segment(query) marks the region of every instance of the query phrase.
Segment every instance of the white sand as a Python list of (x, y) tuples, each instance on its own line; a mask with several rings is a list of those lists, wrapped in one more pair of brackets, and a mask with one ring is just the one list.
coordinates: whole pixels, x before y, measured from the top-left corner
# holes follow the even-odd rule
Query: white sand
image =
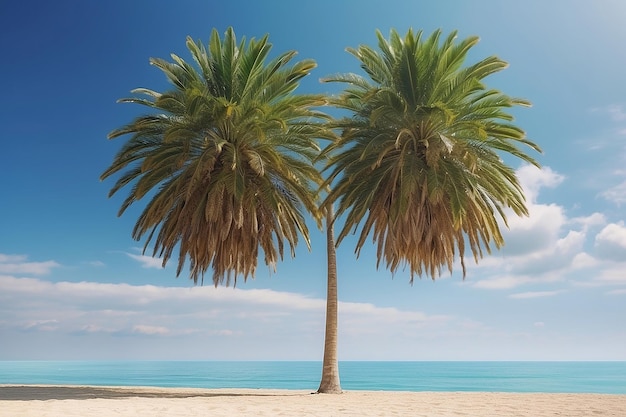
[(573, 417), (602, 416), (626, 417), (626, 395), (572, 394), (461, 393), (353, 391), (337, 395), (312, 394), (308, 391), (232, 389), (208, 390), (204, 389), (62, 386), (5, 386), (0, 386), (0, 417), (45, 416), (65, 417), (174, 416), (312, 416), (319, 417), (342, 416), (409, 416), (450, 417), (473, 416), (487, 417), (524, 416), (532, 417), (555, 416)]

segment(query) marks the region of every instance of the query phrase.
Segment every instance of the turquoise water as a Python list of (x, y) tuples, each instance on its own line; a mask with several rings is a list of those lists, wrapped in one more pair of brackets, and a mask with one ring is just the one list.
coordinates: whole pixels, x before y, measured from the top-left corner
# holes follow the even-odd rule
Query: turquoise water
[[(344, 390), (435, 391), (539, 392), (566, 393), (603, 393), (626, 394), (626, 362), (340, 362), (341, 385)], [(220, 362), (198, 361), (119, 361), (111, 362), (50, 361), (0, 361), (0, 384), (56, 384), (221, 388), (261, 388), (317, 390), (321, 371), (321, 362)]]

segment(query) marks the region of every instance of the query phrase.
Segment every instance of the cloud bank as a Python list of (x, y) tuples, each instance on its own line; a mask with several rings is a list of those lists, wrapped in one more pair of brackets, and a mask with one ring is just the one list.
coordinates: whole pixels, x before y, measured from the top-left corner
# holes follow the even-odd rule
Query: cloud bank
[(520, 292), (511, 298), (524, 298), (557, 295), (556, 291), (550, 287), (556, 284), (570, 283), (579, 285), (616, 286), (626, 285), (626, 255), (626, 228), (622, 222), (608, 222), (603, 214), (596, 213), (583, 217), (569, 217), (564, 206), (542, 203), (539, 199), (542, 189), (558, 187), (566, 178), (549, 168), (540, 169), (530, 166), (523, 166), (517, 172), (526, 195), (529, 217), (510, 216), (508, 220), (509, 228), (502, 227), (505, 244), (501, 251), (469, 267), (468, 279), (477, 289), (508, 290), (520, 287), (532, 287), (534, 291)]

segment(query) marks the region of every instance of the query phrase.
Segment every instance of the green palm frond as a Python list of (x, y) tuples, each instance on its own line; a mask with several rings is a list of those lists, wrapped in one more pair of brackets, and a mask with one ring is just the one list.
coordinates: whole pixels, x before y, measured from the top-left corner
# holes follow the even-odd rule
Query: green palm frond
[(309, 236), (304, 213), (311, 213), (318, 222), (321, 218), (316, 202), (316, 189), (323, 180), (313, 164), (319, 153), (317, 139), (335, 137), (326, 123), (328, 117), (315, 108), (327, 102), (322, 95), (294, 95), (300, 80), (315, 67), (315, 61), (307, 60), (289, 64), (296, 52), (287, 52), (267, 61), (271, 46), (267, 37), (238, 41), (231, 27), (222, 38), (214, 29), (207, 45), (187, 38), (186, 45), (193, 59), (193, 64), (172, 53), (171, 61), (155, 58), (149, 61), (163, 72), (173, 87), (163, 93), (138, 88), (132, 92), (141, 96), (120, 100), (145, 106), (152, 112), (110, 133), (109, 138), (128, 136), (127, 140), (101, 179), (120, 174), (109, 195), (125, 188), (130, 190), (120, 209), (120, 215), (130, 206), (144, 198), (148, 200), (134, 227), (132, 236), (138, 240), (145, 239), (144, 252), (152, 245), (152, 256), (162, 256), (164, 266), (178, 249), (178, 275), (188, 262), (191, 277), (196, 283), (211, 268), (215, 285), (236, 283), (237, 277), (253, 277), (260, 254), (271, 268), (283, 257), (286, 247), (293, 254), (300, 237), (309, 245)]
[(337, 242), (360, 229), (356, 248), (357, 256), (369, 237), (376, 241), (378, 262), (383, 262), (393, 272), (403, 265), (409, 265), (411, 276), (427, 274), (436, 279), (444, 266), (451, 271), (456, 257), (460, 258), (465, 274), (464, 253), (467, 246), (477, 261), (493, 244), (497, 249), (504, 244), (498, 223), (499, 218), (506, 223), (505, 208), (510, 208), (516, 215), (527, 215), (523, 192), (514, 171), (502, 161), (501, 154), (509, 154), (535, 165), (539, 165), (523, 148), (541, 151), (512, 120), (509, 108), (530, 103), (484, 87), (483, 79), (507, 67), (507, 63), (493, 56), (464, 67), (467, 52), (478, 42), (477, 36), (458, 41), (456, 31), (445, 37), (439, 30), (427, 37), (410, 29), (404, 38), (392, 29), (388, 40), (378, 31), (378, 50), (365, 46), (347, 50), (358, 59), (367, 77), (351, 74), (341, 74), (328, 77), (324, 81), (345, 83), (344, 92), (332, 103), (350, 112), (350, 116), (334, 122), (334, 126), (342, 131), (342, 137), (321, 153), (327, 160), (328, 175), (322, 186), (330, 189), (324, 205), (337, 204), (336, 216), (343, 216), (345, 223), (338, 236)]

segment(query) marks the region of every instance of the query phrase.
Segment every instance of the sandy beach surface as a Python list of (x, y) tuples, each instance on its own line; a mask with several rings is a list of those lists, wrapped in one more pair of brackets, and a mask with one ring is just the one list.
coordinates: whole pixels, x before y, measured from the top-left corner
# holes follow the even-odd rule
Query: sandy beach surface
[(340, 416), (426, 416), (430, 417), (489, 416), (562, 416), (567, 417), (586, 416), (626, 416), (626, 395), (582, 394), (555, 394), (422, 392), (349, 391), (339, 395), (312, 394), (308, 391), (286, 390), (160, 388), (144, 387), (41, 386), (24, 386), (2, 385), (0, 389), (0, 417), (41, 416), (83, 417), (136, 416), (315, 416), (319, 417)]

